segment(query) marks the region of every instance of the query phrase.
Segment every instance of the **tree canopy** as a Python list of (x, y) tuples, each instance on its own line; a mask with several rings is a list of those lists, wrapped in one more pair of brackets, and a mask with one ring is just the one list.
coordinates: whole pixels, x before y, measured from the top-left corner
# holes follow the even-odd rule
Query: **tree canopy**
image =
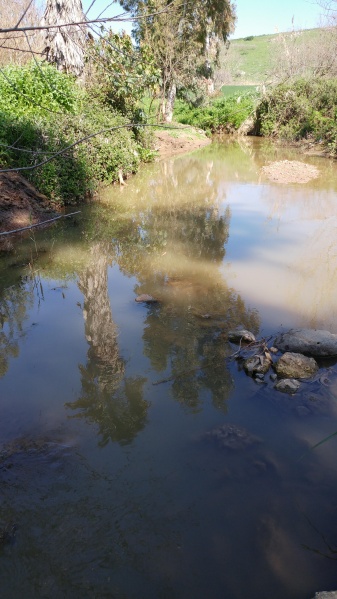
[(212, 65), (217, 61), (219, 40), (225, 41), (234, 27), (235, 19), (235, 6), (230, 0), (198, 0), (191, 2), (176, 0), (122, 0), (120, 4), (137, 19), (134, 31), (135, 38), (138, 44), (146, 43), (153, 51), (157, 66), (161, 69), (162, 77), (161, 91), (162, 95), (162, 107), (164, 120), (170, 121), (172, 117), (173, 106), (177, 89), (196, 86), (207, 86), (207, 81), (212, 77)]

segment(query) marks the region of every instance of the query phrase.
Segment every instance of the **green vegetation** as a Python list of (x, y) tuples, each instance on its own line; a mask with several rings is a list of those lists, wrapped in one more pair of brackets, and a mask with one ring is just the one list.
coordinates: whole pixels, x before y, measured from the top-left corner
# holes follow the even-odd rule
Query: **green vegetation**
[(322, 141), (329, 149), (332, 154), (337, 154), (337, 79), (317, 79), (308, 80), (298, 80), (292, 83), (280, 84), (270, 91), (260, 104), (257, 110), (257, 123), (259, 134), (269, 136), (278, 136), (286, 140), (312, 139), (314, 141)]
[(224, 97), (237, 96), (244, 94), (245, 94), (258, 91), (258, 86), (252, 85), (224, 85), (221, 89), (221, 93)]
[(207, 81), (212, 82), (214, 74), (214, 68), (218, 61), (220, 41), (226, 41), (234, 27), (235, 15), (235, 9), (230, 0), (196, 0), (190, 3), (183, 3), (179, 0), (121, 0), (121, 5), (135, 17), (134, 26), (134, 33), (136, 41), (140, 48), (145, 44), (151, 49), (155, 62), (161, 73), (160, 86), (161, 113), (165, 122), (171, 122), (177, 90), (192, 90), (198, 98), (203, 99), (207, 92)]
[[(31, 168), (31, 170), (23, 170), (23, 174), (33, 182), (41, 192), (60, 204), (77, 202), (94, 191), (100, 182), (109, 183), (117, 179), (120, 174), (126, 175), (136, 171), (141, 160), (149, 156), (149, 150), (144, 147), (129, 128), (125, 127), (130, 121), (118, 111), (89, 96), (87, 92), (79, 87), (74, 78), (61, 73), (49, 65), (33, 63), (22, 67), (14, 66), (6, 67), (0, 80), (0, 115), (2, 126), (0, 132), (0, 160), (3, 167), (16, 168)], [(58, 153), (53, 159), (37, 168), (32, 168)], [(87, 139), (82, 143), (76, 143), (82, 139)]]
[[(273, 74), (272, 71), (278, 68), (278, 58), (283, 44), (292, 42), (293, 38), (297, 48), (301, 47), (301, 52), (303, 55), (302, 49), (315, 44), (320, 35), (321, 29), (314, 29), (297, 32), (278, 33), (266, 35), (254, 36), (231, 40), (228, 51), (223, 47), (221, 54), (221, 62), (227, 65), (229, 81), (245, 84), (257, 85), (270, 80)], [(317, 57), (317, 47), (316, 52)]]
[(181, 100), (177, 100), (174, 114), (175, 120), (183, 124), (186, 124), (201, 128), (210, 133), (225, 131), (229, 132), (238, 129), (243, 122), (253, 113), (259, 96), (256, 92), (242, 95), (234, 95), (217, 99), (211, 103), (196, 108)]

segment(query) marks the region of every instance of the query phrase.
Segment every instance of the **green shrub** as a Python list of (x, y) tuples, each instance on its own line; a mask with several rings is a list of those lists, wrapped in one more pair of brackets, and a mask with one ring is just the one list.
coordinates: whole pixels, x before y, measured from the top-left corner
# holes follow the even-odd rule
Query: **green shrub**
[[(40, 164), (54, 154), (58, 154), (50, 161), (31, 170), (23, 170), (23, 174), (35, 184), (40, 191), (60, 204), (78, 202), (94, 191), (100, 182), (109, 183), (117, 180), (120, 172), (125, 176), (137, 170), (141, 159), (148, 159), (152, 156), (149, 149), (148, 134), (134, 133), (128, 126), (128, 120), (117, 111), (101, 104), (79, 89), (75, 81), (50, 66), (32, 64), (24, 67), (11, 67), (4, 69), (4, 76), (0, 81), (0, 159), (2, 164), (12, 168), (32, 167)], [(83, 138), (83, 143), (74, 143)]]
[(201, 107), (195, 108), (179, 99), (176, 103), (174, 115), (176, 120), (181, 123), (190, 125), (204, 129), (206, 131), (213, 132), (225, 130), (229, 131), (238, 129), (242, 123), (246, 120), (253, 111), (258, 97), (256, 93), (241, 94), (243, 95), (236, 94), (232, 96), (220, 98), (207, 105)]
[(32, 111), (43, 114), (49, 111), (54, 112), (59, 112), (63, 111), (76, 113), (79, 95), (79, 90), (75, 83), (73, 78), (57, 71), (54, 67), (45, 63), (31, 63), (24, 66), (9, 66), (3, 69), (0, 75), (0, 110), (9, 110), (15, 112), (16, 115), (23, 114)]
[(317, 79), (313, 80), (301, 80), (279, 85), (269, 92), (257, 108), (257, 128), (260, 135), (277, 136), (287, 140), (296, 140), (308, 138), (318, 141), (323, 141), (332, 152), (336, 154), (337, 126), (337, 79)]

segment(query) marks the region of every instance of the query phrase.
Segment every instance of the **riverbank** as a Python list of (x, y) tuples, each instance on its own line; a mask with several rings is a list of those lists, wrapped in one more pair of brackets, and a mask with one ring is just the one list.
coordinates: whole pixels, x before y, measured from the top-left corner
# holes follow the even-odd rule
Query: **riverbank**
[(0, 232), (5, 232), (37, 224), (54, 217), (58, 215), (59, 211), (56, 207), (46, 196), (42, 194), (30, 183), (26, 179), (16, 172), (10, 172), (0, 174)]
[[(9, 173), (1, 173), (0, 178), (0, 233), (14, 230), (43, 222), (60, 214), (60, 208), (45, 195), (41, 193), (21, 175), (14, 171)], [(155, 132), (154, 146), (158, 154), (158, 160), (182, 153), (193, 151), (211, 143), (211, 139), (205, 135), (204, 131), (199, 131), (191, 127), (180, 127), (176, 129), (166, 130), (162, 129)]]
[(210, 137), (207, 137), (204, 131), (188, 126), (182, 127), (180, 124), (179, 128), (166, 129), (162, 129), (155, 131), (155, 148), (158, 153), (158, 158), (161, 159), (170, 157), (170, 156), (195, 150), (210, 144), (212, 140)]

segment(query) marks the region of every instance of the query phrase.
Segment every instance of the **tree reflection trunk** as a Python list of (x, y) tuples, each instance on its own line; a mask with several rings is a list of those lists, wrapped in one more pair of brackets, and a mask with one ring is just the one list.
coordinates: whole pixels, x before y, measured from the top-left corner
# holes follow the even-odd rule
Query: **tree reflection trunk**
[(110, 441), (125, 443), (131, 442), (134, 437), (146, 424), (148, 402), (143, 399), (143, 386), (146, 379), (139, 377), (125, 379), (125, 361), (120, 357), (117, 339), (118, 329), (112, 317), (108, 287), (108, 274), (110, 243), (97, 243), (91, 248), (92, 259), (90, 263), (80, 275), (78, 285), (84, 296), (83, 314), (85, 325), (85, 335), (89, 346), (86, 365), (80, 365), (82, 390), (80, 396), (76, 401), (65, 404), (69, 408), (80, 411), (75, 416), (85, 418), (88, 422), (98, 424), (98, 432), (101, 438), (100, 445), (104, 445)]
[(124, 371), (124, 364), (119, 355), (119, 350), (117, 340), (117, 327), (113, 320), (111, 311), (110, 300), (108, 292), (108, 266), (109, 262), (108, 249), (105, 244), (99, 243), (92, 247), (91, 251), (92, 255), (92, 263), (80, 274), (78, 286), (84, 297), (83, 315), (85, 323), (85, 335), (90, 347), (88, 353), (88, 357), (96, 362), (100, 363), (101, 368), (108, 367), (110, 371), (116, 375), (119, 381), (123, 375)]

